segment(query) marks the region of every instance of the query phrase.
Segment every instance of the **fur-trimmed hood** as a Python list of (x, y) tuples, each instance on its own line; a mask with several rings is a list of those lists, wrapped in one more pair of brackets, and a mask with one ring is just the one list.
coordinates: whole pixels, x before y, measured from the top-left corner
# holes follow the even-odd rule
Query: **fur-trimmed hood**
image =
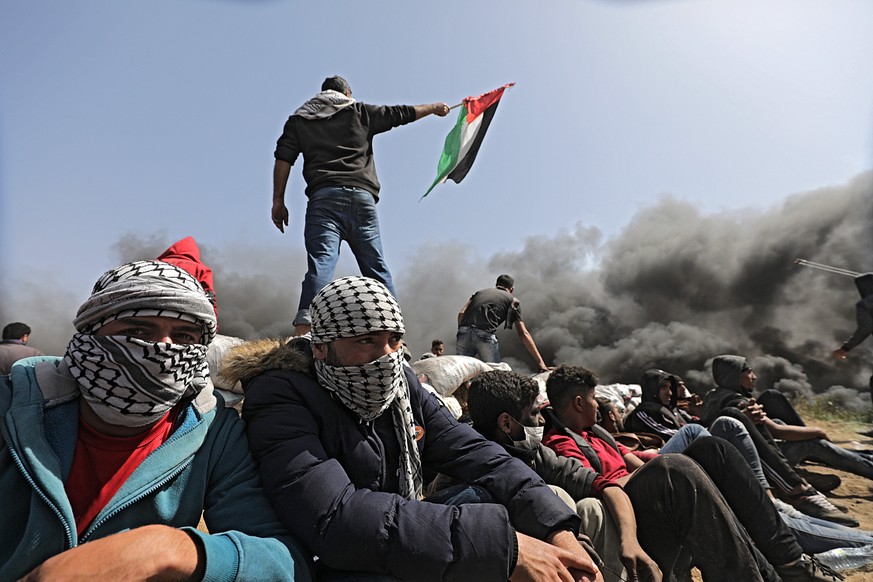
[(273, 338), (249, 341), (233, 348), (221, 362), (221, 376), (232, 383), (239, 381), (245, 386), (252, 378), (271, 370), (286, 370), (304, 373), (314, 378), (315, 374), (310, 342), (307, 337), (296, 337), (286, 340)]

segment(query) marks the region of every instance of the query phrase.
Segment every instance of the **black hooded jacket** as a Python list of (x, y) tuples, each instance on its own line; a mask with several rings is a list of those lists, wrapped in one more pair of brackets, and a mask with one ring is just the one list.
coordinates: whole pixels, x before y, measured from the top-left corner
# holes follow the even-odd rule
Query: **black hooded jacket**
[(856, 303), (856, 329), (850, 338), (845, 341), (841, 347), (844, 351), (849, 351), (858, 345), (873, 333), (873, 273), (865, 273), (855, 278), (855, 283), (862, 299)]
[(701, 421), (704, 426), (709, 426), (720, 414), (723, 409), (729, 407), (736, 407), (747, 402), (752, 396), (751, 392), (743, 389), (740, 385), (740, 374), (745, 370), (750, 368), (744, 356), (725, 355), (714, 358), (712, 366), (712, 374), (717, 387), (705, 395)]
[[(624, 419), (624, 426), (626, 431), (637, 433), (649, 433), (658, 435), (666, 441), (678, 432), (686, 423), (675, 411), (678, 398), (678, 381), (676, 377), (662, 370), (656, 369), (650, 369), (645, 372), (641, 381), (641, 403)], [(659, 396), (660, 386), (667, 379), (671, 385), (671, 397), (669, 406), (662, 405)]]

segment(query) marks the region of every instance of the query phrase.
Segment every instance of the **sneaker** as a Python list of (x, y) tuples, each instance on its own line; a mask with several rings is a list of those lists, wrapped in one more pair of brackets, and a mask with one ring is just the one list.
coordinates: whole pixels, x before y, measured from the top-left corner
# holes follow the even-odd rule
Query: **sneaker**
[(813, 556), (803, 554), (800, 560), (789, 566), (781, 566), (774, 568), (783, 582), (832, 582), (845, 580), (844, 576), (836, 571), (825, 565)]
[(858, 521), (846, 512), (842, 511), (835, 506), (823, 495), (811, 487), (810, 489), (798, 495), (788, 498), (787, 502), (801, 512), (809, 516), (829, 521), (850, 527), (857, 527), (860, 525)]
[(841, 480), (839, 476), (826, 473), (819, 473), (798, 468), (794, 471), (818, 491), (827, 493), (832, 491), (841, 485)]

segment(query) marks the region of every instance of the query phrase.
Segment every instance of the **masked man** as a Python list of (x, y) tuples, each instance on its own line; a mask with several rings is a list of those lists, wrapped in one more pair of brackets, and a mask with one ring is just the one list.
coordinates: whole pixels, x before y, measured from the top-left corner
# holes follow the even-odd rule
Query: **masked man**
[[(238, 415), (222, 406), (212, 392), (205, 355), (216, 330), (215, 311), (199, 283), (183, 270), (164, 262), (139, 261), (110, 270), (101, 277), (73, 321), (76, 331), (63, 358), (37, 357), (16, 362), (9, 378), (0, 378), (0, 492), (6, 501), (0, 516), (0, 580), (29, 579), (95, 579), (311, 580), (308, 562), (283, 528), (266, 498)], [(196, 529), (202, 513), (210, 534)]]
[[(247, 385), (243, 412), (253, 452), (259, 463), (268, 493), (287, 526), (317, 555), (320, 579), (339, 580), (355, 571), (380, 575), (392, 580), (602, 580), (597, 569), (577, 541), (580, 519), (532, 470), (466, 425), (458, 423), (447, 409), (422, 388), (411, 369), (404, 364), (400, 348), (405, 328), (400, 308), (385, 285), (363, 277), (346, 277), (326, 285), (312, 301), (312, 359), (288, 345), (252, 357), (247, 370), (238, 375)], [(465, 484), (437, 498), (421, 499), (426, 480), (439, 471)], [(225, 366), (223, 375), (234, 374), (232, 361)]]

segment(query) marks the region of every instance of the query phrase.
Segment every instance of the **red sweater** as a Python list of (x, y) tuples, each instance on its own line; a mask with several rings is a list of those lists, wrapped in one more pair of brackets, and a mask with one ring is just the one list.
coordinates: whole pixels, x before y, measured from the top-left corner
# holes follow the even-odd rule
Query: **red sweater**
[[(623, 456), (631, 451), (619, 443), (617, 451), (608, 443), (589, 431), (583, 431), (581, 434), (592, 447), (596, 453), (602, 465), (600, 473), (593, 483), (593, 494), (598, 497), (606, 486), (620, 486), (616, 481), (620, 478), (630, 474)], [(591, 464), (571, 437), (552, 429), (543, 436), (543, 444), (554, 450), (558, 455), (578, 459), (584, 466), (594, 469)]]

